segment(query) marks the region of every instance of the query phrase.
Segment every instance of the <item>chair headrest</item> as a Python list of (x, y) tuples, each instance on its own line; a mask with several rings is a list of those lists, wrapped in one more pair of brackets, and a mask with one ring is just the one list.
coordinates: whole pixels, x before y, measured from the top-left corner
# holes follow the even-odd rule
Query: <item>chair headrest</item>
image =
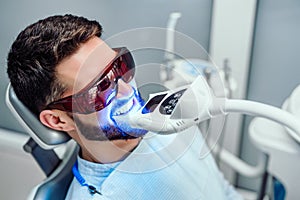
[(24, 106), (24, 105), (17, 97), (13, 89), (10, 84), (8, 84), (6, 94), (6, 104), (18, 121), (26, 131), (42, 148), (47, 149), (52, 149), (58, 145), (65, 143), (70, 140), (70, 137), (64, 132), (56, 131), (45, 126), (40, 122), (32, 112), (28, 110), (28, 108)]

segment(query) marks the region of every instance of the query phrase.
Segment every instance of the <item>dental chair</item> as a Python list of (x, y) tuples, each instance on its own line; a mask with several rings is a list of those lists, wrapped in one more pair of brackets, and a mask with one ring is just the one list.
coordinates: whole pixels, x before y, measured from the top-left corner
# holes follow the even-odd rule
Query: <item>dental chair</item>
[[(267, 169), (268, 173), (277, 180), (280, 181), (281, 186), (278, 189), (278, 196), (283, 197), (278, 199), (283, 199), (288, 200), (299, 199), (300, 191), (299, 193), (300, 174), (296, 172), (300, 169), (300, 162), (299, 158), (300, 154), (300, 144), (287, 134), (291, 130), (279, 124), (274, 122), (267, 119), (255, 117), (251, 122), (249, 126), (249, 135), (252, 142), (258, 149), (268, 155), (269, 155), (269, 161)], [(286, 98), (281, 108), (291, 113), (300, 119), (300, 85), (298, 85), (293, 91), (290, 96)]]
[(6, 98), (6, 102), (9, 108), (18, 121), (29, 135), (31, 137), (23, 147), (24, 150), (32, 155), (45, 174), (46, 176), (44, 181), (32, 189), (27, 199), (38, 200), (57, 200), (64, 199), (68, 190), (68, 188), (73, 178), (72, 167), (76, 159), (79, 148), (75, 141), (71, 140), (69, 136), (66, 133), (52, 130), (42, 125), (36, 117), (19, 101), (10, 84), (7, 86)]

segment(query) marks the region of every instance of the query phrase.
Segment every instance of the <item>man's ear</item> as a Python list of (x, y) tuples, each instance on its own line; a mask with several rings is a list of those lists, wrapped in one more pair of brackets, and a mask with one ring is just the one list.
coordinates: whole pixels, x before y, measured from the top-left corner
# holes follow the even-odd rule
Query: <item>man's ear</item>
[(66, 114), (66, 113), (54, 110), (44, 110), (40, 113), (39, 117), (41, 122), (46, 126), (52, 129), (60, 131), (65, 131), (67, 132), (75, 129), (74, 121), (71, 118), (71, 117)]

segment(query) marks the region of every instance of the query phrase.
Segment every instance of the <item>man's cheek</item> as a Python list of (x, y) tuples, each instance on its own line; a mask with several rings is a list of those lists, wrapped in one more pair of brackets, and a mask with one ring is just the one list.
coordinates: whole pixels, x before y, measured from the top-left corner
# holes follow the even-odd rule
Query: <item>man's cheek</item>
[(108, 105), (108, 106), (97, 113), (98, 123), (101, 126), (112, 125), (113, 123), (112, 119), (111, 121), (112, 111), (111, 113), (112, 109), (112, 103)]

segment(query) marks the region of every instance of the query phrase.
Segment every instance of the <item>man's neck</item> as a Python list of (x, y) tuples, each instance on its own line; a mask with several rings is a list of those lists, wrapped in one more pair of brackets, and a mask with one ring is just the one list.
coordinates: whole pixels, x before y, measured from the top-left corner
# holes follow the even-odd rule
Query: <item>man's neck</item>
[(82, 141), (82, 144), (80, 144), (81, 148), (81, 154), (82, 158), (88, 161), (98, 163), (111, 163), (124, 160), (138, 145), (141, 140), (141, 138), (138, 138), (134, 139), (124, 140), (102, 141), (94, 141), (88, 140)]

